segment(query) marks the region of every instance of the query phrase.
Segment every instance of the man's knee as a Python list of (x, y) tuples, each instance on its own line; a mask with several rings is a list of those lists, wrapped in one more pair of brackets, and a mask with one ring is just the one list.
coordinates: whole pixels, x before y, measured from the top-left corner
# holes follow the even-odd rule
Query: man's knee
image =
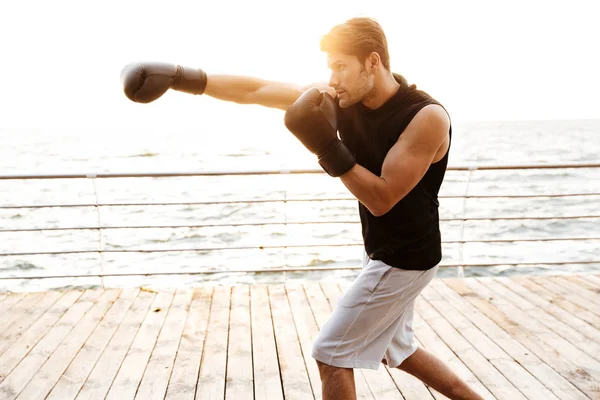
[(328, 377), (347, 374), (354, 370), (351, 368), (347, 368), (332, 366), (322, 362), (318, 360), (316, 360), (319, 371), (321, 376), (328, 376)]
[(330, 371), (332, 372), (339, 368), (325, 363), (318, 360), (315, 360), (317, 364), (319, 371), (323, 372), (324, 371)]

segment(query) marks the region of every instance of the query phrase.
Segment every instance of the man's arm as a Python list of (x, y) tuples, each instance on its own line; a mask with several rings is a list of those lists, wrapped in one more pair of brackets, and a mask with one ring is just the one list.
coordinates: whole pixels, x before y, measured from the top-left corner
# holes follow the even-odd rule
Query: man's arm
[(383, 163), (381, 177), (377, 176), (358, 164), (341, 176), (342, 182), (354, 195), (374, 216), (382, 216), (392, 208), (415, 187), (425, 174), (440, 149), (447, 148), (448, 135), (450, 123), (448, 115), (442, 107), (435, 105), (431, 105), (423, 108), (414, 118), (388, 153)]
[(303, 92), (312, 87), (316, 87), (320, 90), (327, 91), (335, 97), (335, 90), (324, 83), (315, 83), (310, 85), (302, 86), (283, 82), (271, 81), (249, 76), (223, 75), (207, 74), (207, 82), (204, 94), (221, 100), (243, 104), (255, 104), (267, 107), (285, 110), (298, 99)]
[(208, 74), (200, 68), (189, 68), (174, 64), (158, 62), (149, 62), (147, 63), (130, 63), (123, 68), (120, 75), (122, 88), (126, 96), (131, 100), (138, 103), (149, 103), (155, 101), (170, 89), (190, 94), (199, 95), (205, 94), (221, 100), (245, 104), (255, 104), (285, 110), (299, 98), (301, 94), (310, 88), (315, 88), (326, 91), (335, 97), (335, 90), (324, 83), (319, 83), (303, 86), (268, 80), (247, 76)]

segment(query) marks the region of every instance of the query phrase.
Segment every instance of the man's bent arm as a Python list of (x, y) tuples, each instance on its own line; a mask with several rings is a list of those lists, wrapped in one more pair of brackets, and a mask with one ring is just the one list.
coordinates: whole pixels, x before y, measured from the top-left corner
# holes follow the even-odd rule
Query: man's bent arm
[(322, 90), (327, 90), (335, 95), (335, 91), (330, 87), (323, 83), (319, 83), (303, 86), (283, 82), (271, 81), (248, 76), (207, 74), (207, 82), (204, 94), (215, 98), (221, 100), (243, 104), (255, 104), (267, 107), (285, 110), (298, 99), (301, 94), (310, 87), (316, 87)]
[(389, 151), (383, 163), (381, 177), (377, 176), (365, 168), (357, 164), (341, 177), (342, 182), (354, 195), (373, 215), (378, 216), (384, 215), (414, 188), (423, 177), (432, 163), (436, 154), (449, 138), (449, 118), (443, 109), (438, 106), (427, 106), (420, 111), (402, 134), (395, 145)]

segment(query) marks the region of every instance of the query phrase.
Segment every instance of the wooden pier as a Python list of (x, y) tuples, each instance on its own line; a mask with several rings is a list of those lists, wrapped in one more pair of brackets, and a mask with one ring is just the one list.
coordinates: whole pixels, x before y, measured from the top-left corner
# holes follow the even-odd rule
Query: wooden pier
[[(312, 342), (347, 284), (323, 281), (303, 284), (181, 287), (172, 289), (102, 289), (24, 293), (0, 293), (0, 399), (119, 399), (242, 399), (321, 399), (321, 388), (316, 364), (310, 356)], [(419, 344), (439, 356), (488, 399), (537, 399), (541, 400), (600, 399), (600, 275), (569, 276), (436, 279), (424, 290), (417, 302), (414, 328)], [(378, 371), (355, 370), (358, 398), (420, 400), (445, 398), (410, 375), (382, 365)]]

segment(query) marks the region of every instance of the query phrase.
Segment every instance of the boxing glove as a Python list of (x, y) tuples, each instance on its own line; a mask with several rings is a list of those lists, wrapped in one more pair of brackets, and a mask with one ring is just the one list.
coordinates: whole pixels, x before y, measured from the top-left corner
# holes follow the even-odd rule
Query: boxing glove
[(123, 68), (121, 72), (121, 82), (124, 93), (130, 100), (140, 103), (149, 103), (157, 99), (165, 93), (168, 89), (172, 89), (186, 93), (199, 95), (203, 94), (206, 85), (207, 79), (205, 72), (200, 69), (185, 68), (179, 65), (163, 63), (131, 63)]
[(355, 157), (338, 137), (337, 131), (336, 105), (334, 100), (328, 93), (319, 91), (316, 87), (306, 90), (286, 111), (284, 121), (286, 128), (295, 135), (309, 151), (317, 155), (319, 164), (330, 176), (337, 177), (342, 175), (352, 168), (356, 163)]

